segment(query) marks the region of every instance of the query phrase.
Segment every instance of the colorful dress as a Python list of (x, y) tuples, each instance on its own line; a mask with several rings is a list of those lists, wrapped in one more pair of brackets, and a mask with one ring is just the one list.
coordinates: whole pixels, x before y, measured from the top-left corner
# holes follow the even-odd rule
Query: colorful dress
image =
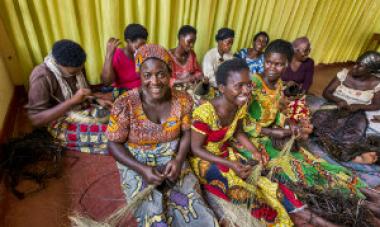
[[(248, 114), (245, 120), (244, 129), (250, 136), (252, 142), (258, 147), (264, 147), (269, 155), (271, 160), (269, 166), (275, 167), (275, 177), (281, 182), (285, 182), (290, 181), (302, 185), (306, 187), (313, 186), (319, 189), (336, 189), (348, 193), (360, 193), (355, 189), (365, 186), (356, 176), (352, 176), (348, 170), (341, 166), (330, 164), (322, 159), (315, 157), (305, 149), (301, 148), (298, 152), (291, 152), (291, 156), (279, 156), (280, 151), (274, 148), (271, 139), (260, 134), (261, 128), (266, 128), (274, 126), (280, 127), (284, 127), (284, 115), (279, 110), (281, 94), (281, 81), (279, 81), (275, 90), (271, 90), (265, 83), (259, 75), (254, 75), (253, 80), (254, 86), (253, 99), (248, 109)], [(240, 152), (246, 152), (240, 145), (236, 144)]]
[[(192, 107), (192, 100), (186, 93), (173, 90), (172, 97), (170, 117), (162, 124), (158, 124), (150, 121), (144, 112), (141, 101), (138, 89), (134, 89), (126, 92), (117, 99), (111, 112), (110, 122), (106, 133), (110, 141), (121, 143), (125, 143), (125, 147), (129, 150), (136, 160), (146, 165), (156, 167), (159, 169), (166, 165), (176, 154), (179, 144), (181, 131), (190, 129), (190, 114)], [(155, 189), (149, 197), (144, 200), (134, 213), (139, 226), (217, 226), (217, 222), (212, 211), (205, 204), (200, 194), (199, 184), (196, 178), (192, 172), (187, 162), (185, 162), (182, 167), (180, 176), (176, 183), (169, 184), (160, 186)], [(129, 201), (148, 185), (141, 176), (133, 170), (122, 164), (117, 163), (120, 175), (121, 185), (127, 201)]]
[[(107, 127), (109, 111), (97, 105), (86, 103), (74, 107), (63, 116), (51, 122), (46, 125), (48, 130), (53, 137), (59, 141), (61, 145), (66, 147), (70, 150), (94, 154), (107, 154), (107, 139), (104, 133)], [(28, 103), (26, 107), (29, 116), (31, 116), (55, 107), (69, 99), (76, 93), (79, 88), (89, 88), (85, 78), (84, 72), (76, 75), (68, 76), (63, 76), (51, 54), (45, 58), (44, 63), (39, 65), (34, 68), (29, 78), (29, 82)]]
[(198, 63), (196, 55), (194, 51), (190, 51), (189, 55), (184, 65), (179, 62), (171, 51), (169, 51), (169, 53), (172, 58), (172, 76), (170, 84), (173, 85), (174, 82), (182, 77), (187, 74), (190, 74), (197, 79), (201, 79), (203, 73), (202, 72), (201, 68)]
[(127, 90), (131, 90), (137, 88), (141, 86), (141, 82), (139, 74), (136, 72), (134, 59), (129, 58), (124, 52), (122, 48), (116, 48), (112, 61), (112, 66), (114, 70), (115, 76), (115, 80), (112, 86), (114, 87), (113, 94), (115, 99), (121, 94)]
[[(190, 162), (193, 169), (203, 187), (206, 192), (208, 198), (215, 198), (213, 199), (208, 199), (210, 204), (219, 217), (223, 217), (225, 210), (218, 205), (217, 200), (220, 199), (238, 204), (243, 204), (247, 205), (252, 216), (263, 221), (265, 224), (277, 226), (291, 226), (292, 222), (286, 212), (292, 212), (303, 207), (302, 203), (297, 199), (292, 192), (283, 185), (272, 182), (265, 177), (260, 177), (256, 186), (248, 183), (242, 179), (231, 169), (223, 165), (211, 163), (198, 157), (192, 156)], [(220, 126), (218, 117), (214, 108), (210, 102), (206, 102), (194, 110), (193, 117), (192, 130), (207, 136), (205, 144), (205, 149), (214, 155), (233, 161), (239, 161), (244, 162), (250, 160), (242, 156), (229, 146), (229, 142), (233, 135), (236, 129), (238, 121), (242, 119), (246, 114), (246, 106), (238, 110), (231, 124), (225, 127)], [(249, 201), (253, 194), (255, 201), (250, 203)]]
[(245, 60), (249, 67), (251, 73), (263, 73), (264, 71), (264, 54), (262, 54), (257, 58), (253, 59), (248, 56), (248, 48), (244, 48), (242, 49), (234, 55), (235, 57), (240, 58)]

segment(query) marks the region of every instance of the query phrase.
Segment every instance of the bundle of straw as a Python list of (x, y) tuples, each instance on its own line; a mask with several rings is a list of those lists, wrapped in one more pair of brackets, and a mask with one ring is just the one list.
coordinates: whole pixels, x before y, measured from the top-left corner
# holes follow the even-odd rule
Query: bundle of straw
[(266, 226), (261, 222), (255, 218), (251, 215), (249, 210), (243, 205), (237, 205), (230, 202), (226, 201), (211, 194), (208, 194), (208, 198), (212, 199), (214, 205), (219, 206), (216, 208), (222, 210), (223, 214), (223, 216), (219, 219), (222, 220), (226, 220), (229, 224), (229, 226), (234, 227), (241, 227), (245, 226), (260, 227)]
[(318, 110), (331, 110), (338, 109), (338, 106), (333, 104), (329, 105), (325, 105), (321, 106)]
[(271, 160), (268, 164), (268, 166), (271, 166), (271, 168), (267, 176), (270, 180), (272, 178), (273, 172), (276, 166), (272, 164), (277, 160), (278, 160), (282, 158), (290, 155), (291, 149), (292, 148), (296, 138), (296, 136), (292, 135), (292, 137), (286, 143), (280, 152), (280, 154), (275, 159)]
[(133, 198), (128, 202), (128, 204), (118, 209), (109, 216), (102, 221), (99, 222), (91, 219), (91, 218), (86, 217), (79, 214), (69, 217), (69, 219), (73, 222), (73, 226), (76, 227), (114, 227), (118, 226), (125, 216), (130, 213), (134, 213), (134, 212), (141, 204), (152, 192), (155, 188), (157, 186), (153, 185), (148, 185), (148, 187), (147, 187), (140, 192)]

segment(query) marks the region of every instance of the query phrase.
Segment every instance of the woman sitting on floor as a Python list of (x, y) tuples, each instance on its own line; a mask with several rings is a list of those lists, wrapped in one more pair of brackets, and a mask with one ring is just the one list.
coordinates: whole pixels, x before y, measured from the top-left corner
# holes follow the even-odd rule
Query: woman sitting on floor
[(169, 52), (173, 60), (171, 85), (178, 90), (187, 90), (191, 95), (195, 85), (203, 79), (203, 74), (201, 69), (197, 61), (196, 53), (193, 50), (196, 40), (196, 36), (197, 32), (195, 28), (189, 25), (186, 25), (181, 27), (178, 33), (178, 46), (175, 48), (170, 50)]
[(139, 72), (142, 83), (141, 88), (128, 91), (119, 97), (115, 102), (111, 114), (110, 121), (107, 131), (110, 151), (116, 160), (120, 172), (121, 182), (127, 201), (129, 201), (150, 184), (158, 186), (149, 197), (144, 200), (134, 213), (139, 226), (217, 226), (212, 212), (205, 204), (200, 194), (199, 184), (185, 158), (190, 148), (190, 120), (193, 103), (191, 98), (186, 92), (170, 89), (171, 67), (171, 57), (165, 49), (158, 45), (148, 44), (139, 48), (135, 56), (136, 68)]
[[(201, 105), (194, 110), (191, 137), (191, 147), (194, 156), (190, 157), (190, 162), (204, 189), (209, 203), (218, 217), (222, 226), (248, 226), (244, 222), (250, 215), (268, 225), (281, 226), (291, 226), (293, 221), (301, 225), (305, 224), (309, 219), (314, 224), (330, 225), (331, 224), (316, 216), (311, 220), (310, 213), (288, 188), (281, 184), (273, 183), (265, 177), (258, 177), (257, 182), (250, 183), (246, 181), (252, 171), (252, 161), (256, 160), (264, 164), (267, 162), (268, 157), (266, 153), (258, 150), (248, 139), (242, 128), (242, 120), (246, 114), (246, 105), (251, 94), (252, 85), (248, 66), (244, 60), (234, 59), (225, 62), (220, 65), (216, 74), (216, 80), (219, 87), (220, 95), (212, 100)], [(233, 136), (249, 150), (251, 156), (247, 157), (240, 155), (230, 146), (229, 141)], [(231, 205), (225, 205), (232, 203), (241, 205), (244, 209), (248, 208), (247, 213), (231, 215)], [(287, 213), (291, 213), (292, 220)], [(237, 218), (231, 217), (235, 215), (239, 216)]]
[(85, 78), (84, 63), (86, 59), (86, 54), (80, 45), (70, 40), (60, 40), (53, 45), (52, 52), (45, 58), (43, 63), (35, 67), (32, 72), (29, 79), (29, 84), (28, 103), (26, 106), (31, 123), (36, 127), (47, 126), (49, 131), (53, 137), (61, 141), (63, 145), (72, 150), (76, 150), (91, 153), (105, 153), (107, 140), (104, 134), (108, 120), (108, 110), (97, 105), (92, 104), (87, 100), (91, 99), (104, 107), (110, 107), (113, 102), (101, 98), (101, 94), (92, 93)]
[[(249, 134), (251, 141), (258, 147), (265, 150), (269, 155), (271, 160), (268, 165), (274, 168), (274, 177), (281, 182), (295, 183), (306, 188), (311, 187), (315, 187), (318, 189), (338, 189), (346, 194), (352, 194), (360, 193), (355, 189), (364, 186), (357, 177), (349, 175), (349, 171), (343, 167), (332, 165), (321, 159), (315, 157), (305, 149), (301, 148), (296, 152), (292, 152), (288, 155), (284, 155), (279, 151), (282, 147), (275, 142), (284, 140), (285, 139), (289, 140), (292, 135), (299, 136), (310, 133), (310, 129), (304, 125), (285, 118), (280, 109), (280, 101), (282, 97), (282, 83), (280, 78), (288, 63), (292, 58), (293, 51), (290, 43), (283, 40), (275, 40), (266, 47), (265, 56), (264, 73), (253, 75), (253, 93), (252, 100), (249, 106), (244, 128), (245, 132)], [(248, 151), (237, 144), (239, 151), (244, 155), (249, 155)]]
[(318, 139), (322, 144), (324, 149), (323, 151), (319, 145), (313, 144), (316, 153), (330, 162), (340, 164), (356, 171), (358, 175), (365, 180), (367, 184), (373, 187), (380, 187), (380, 166), (376, 165), (369, 165), (377, 162), (380, 146), (380, 124), (378, 120), (380, 113), (380, 79), (378, 76), (380, 73), (380, 54), (376, 52), (372, 51), (363, 54), (358, 58), (357, 62), (351, 70), (345, 69), (339, 72), (326, 88), (324, 92), (324, 97), (328, 100), (336, 103), (335, 109), (326, 109), (330, 106), (321, 106), (325, 110), (320, 110), (313, 115), (313, 121), (316, 122), (315, 127), (315, 133)]
[(141, 83), (139, 75), (136, 73), (134, 59), (134, 54), (139, 47), (145, 44), (147, 39), (148, 35), (146, 28), (139, 24), (129, 24), (124, 31), (124, 38), (127, 45), (123, 48), (117, 48), (120, 44), (120, 40), (115, 38), (110, 38), (107, 43), (106, 55), (102, 75), (102, 80), (105, 86), (111, 85), (111, 83), (114, 88), (113, 93), (114, 98), (116, 98), (125, 91), (140, 87)]
[(243, 59), (246, 61), (250, 69), (251, 74), (252, 73), (263, 73), (264, 69), (264, 53), (263, 53), (266, 47), (269, 42), (269, 37), (267, 33), (262, 31), (258, 33), (254, 36), (252, 44), (253, 48), (244, 48), (242, 49), (234, 55), (235, 57)]
[(311, 86), (313, 81), (314, 71), (314, 63), (313, 59), (309, 57), (311, 49), (310, 42), (307, 37), (301, 37), (294, 40), (292, 44), (294, 50), (294, 54), (291, 61), (290, 61), (288, 66), (285, 71), (281, 76), (281, 79), (285, 82), (294, 82), (300, 85), (305, 94)]

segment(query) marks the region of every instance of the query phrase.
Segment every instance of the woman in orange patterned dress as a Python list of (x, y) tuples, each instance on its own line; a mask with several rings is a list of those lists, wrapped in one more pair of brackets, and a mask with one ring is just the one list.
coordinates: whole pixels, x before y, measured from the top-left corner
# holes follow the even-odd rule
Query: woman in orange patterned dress
[(136, 55), (136, 67), (140, 72), (142, 84), (141, 88), (127, 91), (117, 99), (111, 112), (110, 122), (107, 130), (110, 152), (117, 161), (123, 190), (127, 200), (132, 199), (148, 185), (157, 185), (149, 197), (144, 200), (134, 213), (139, 226), (217, 226), (213, 213), (205, 204), (199, 192), (200, 188), (197, 180), (186, 161), (186, 157), (190, 147), (190, 115), (193, 103), (191, 97), (184, 92), (173, 90), (169, 87), (170, 73), (170, 64), (171, 58), (165, 49), (157, 45), (150, 44), (139, 48)]

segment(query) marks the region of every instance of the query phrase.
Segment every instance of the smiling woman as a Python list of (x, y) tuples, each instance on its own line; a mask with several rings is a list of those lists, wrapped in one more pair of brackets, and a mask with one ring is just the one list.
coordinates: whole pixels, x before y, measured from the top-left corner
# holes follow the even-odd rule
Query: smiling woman
[(111, 112), (110, 122), (106, 133), (110, 141), (109, 146), (111, 153), (117, 161), (122, 187), (126, 198), (128, 202), (150, 185), (156, 186), (150, 198), (143, 201), (134, 212), (139, 226), (150, 226), (171, 224), (173, 226), (216, 226), (213, 213), (205, 204), (199, 192), (199, 185), (196, 178), (192, 173), (187, 162), (186, 157), (190, 147), (190, 115), (192, 107), (192, 99), (187, 93), (170, 89), (169, 85), (171, 70), (171, 59), (168, 52), (159, 45), (149, 44), (139, 48), (135, 56), (136, 68), (140, 74), (142, 85), (140, 89), (136, 89), (126, 92), (117, 99)]
[(265, 32), (258, 32), (254, 37), (252, 43), (252, 48), (244, 48), (242, 49), (233, 56), (244, 59), (247, 63), (250, 69), (251, 73), (263, 73), (264, 69), (264, 51), (269, 42), (269, 35)]

